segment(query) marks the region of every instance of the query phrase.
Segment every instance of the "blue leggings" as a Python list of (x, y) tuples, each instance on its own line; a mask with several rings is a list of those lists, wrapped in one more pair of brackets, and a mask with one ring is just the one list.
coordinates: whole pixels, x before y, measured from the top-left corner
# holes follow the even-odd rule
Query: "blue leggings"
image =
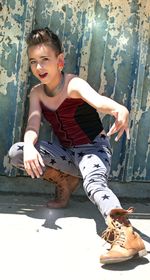
[[(65, 148), (55, 141), (53, 143), (45, 141), (39, 141), (35, 146), (41, 155), (46, 166), (49, 166), (68, 174), (79, 177), (83, 179), (83, 185), (85, 192), (90, 200), (96, 205), (105, 219), (112, 209), (117, 208), (122, 208), (118, 199), (114, 193), (108, 188), (108, 177), (110, 172), (111, 164), (111, 149), (108, 137), (104, 135), (98, 135), (94, 140), (92, 144), (87, 144), (76, 146), (69, 148)], [(15, 144), (10, 148), (9, 153), (10, 161), (12, 165), (18, 168), (23, 168), (23, 149), (24, 143), (20, 142)]]

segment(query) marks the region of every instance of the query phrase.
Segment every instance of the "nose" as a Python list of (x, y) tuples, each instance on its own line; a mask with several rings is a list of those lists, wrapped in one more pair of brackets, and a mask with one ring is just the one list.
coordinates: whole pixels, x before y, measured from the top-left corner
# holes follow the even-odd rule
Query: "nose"
[(42, 67), (43, 66), (39, 63), (37, 63), (37, 67), (36, 65), (37, 70), (41, 69)]

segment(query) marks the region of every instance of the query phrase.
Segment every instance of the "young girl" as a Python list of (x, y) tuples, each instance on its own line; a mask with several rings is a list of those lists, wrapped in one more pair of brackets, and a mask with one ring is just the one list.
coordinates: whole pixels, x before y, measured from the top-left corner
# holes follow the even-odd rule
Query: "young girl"
[[(133, 209), (123, 210), (116, 195), (108, 188), (107, 182), (110, 170), (111, 162), (111, 149), (108, 137), (117, 132), (116, 141), (120, 138), (125, 131), (129, 139), (129, 131), (128, 124), (129, 112), (125, 107), (110, 99), (104, 96), (99, 95), (87, 82), (73, 74), (69, 74), (63, 73), (64, 61), (64, 57), (60, 40), (54, 33), (47, 28), (34, 30), (30, 33), (27, 39), (28, 51), (28, 55), (31, 69), (34, 76), (39, 79), (40, 83), (32, 88), (30, 95), (30, 106), (27, 126), (24, 137), (24, 142), (17, 143), (12, 146), (9, 152), (9, 156), (13, 165), (19, 168), (24, 168), (29, 176), (33, 178), (42, 178), (56, 182), (58, 186), (57, 199), (48, 203), (48, 207), (58, 208), (66, 206), (72, 191), (77, 187), (79, 178), (83, 178), (83, 185), (85, 192), (91, 201), (96, 205), (109, 226), (103, 235), (104, 239), (111, 243), (111, 249), (99, 258), (102, 263), (114, 263), (127, 260), (137, 254), (141, 256), (146, 254), (144, 243), (138, 234), (134, 232), (132, 227), (126, 216), (133, 211)], [(42, 141), (38, 141), (41, 118), (42, 113), (51, 125), (56, 136), (56, 140), (52, 142)], [(109, 114), (115, 117), (115, 121), (106, 136), (98, 112)]]

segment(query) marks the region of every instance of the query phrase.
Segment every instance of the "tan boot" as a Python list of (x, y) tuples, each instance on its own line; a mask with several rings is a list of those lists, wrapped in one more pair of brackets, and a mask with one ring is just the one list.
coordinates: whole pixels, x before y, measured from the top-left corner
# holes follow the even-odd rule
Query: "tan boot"
[(130, 222), (127, 217), (129, 214), (133, 212), (133, 208), (129, 208), (128, 210), (122, 209), (113, 209), (108, 217), (108, 227), (102, 236), (105, 240), (112, 244), (110, 250), (104, 254), (100, 256), (100, 262), (104, 264), (116, 263), (125, 261), (130, 259), (137, 255), (139, 257), (143, 256), (147, 254), (143, 240), (141, 238), (138, 233), (134, 232), (133, 228)]
[(55, 194), (56, 198), (54, 200), (50, 200), (47, 204), (48, 207), (51, 208), (64, 208), (68, 205), (71, 194), (75, 191), (79, 184), (79, 178), (66, 174), (55, 169), (50, 167), (48, 167), (44, 173), (43, 178), (44, 179), (54, 183), (57, 185)]

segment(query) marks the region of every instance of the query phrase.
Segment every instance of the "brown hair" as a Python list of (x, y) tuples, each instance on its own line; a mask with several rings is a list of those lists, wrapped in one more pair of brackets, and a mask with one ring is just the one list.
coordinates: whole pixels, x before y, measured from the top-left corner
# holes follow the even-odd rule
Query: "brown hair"
[(60, 40), (56, 34), (51, 31), (48, 27), (46, 27), (42, 29), (36, 29), (31, 31), (31, 33), (29, 33), (26, 39), (26, 40), (28, 47), (34, 46), (40, 44), (45, 44), (50, 45), (51, 48), (55, 51), (56, 55), (58, 55), (63, 52), (62, 47), (61, 41)]

